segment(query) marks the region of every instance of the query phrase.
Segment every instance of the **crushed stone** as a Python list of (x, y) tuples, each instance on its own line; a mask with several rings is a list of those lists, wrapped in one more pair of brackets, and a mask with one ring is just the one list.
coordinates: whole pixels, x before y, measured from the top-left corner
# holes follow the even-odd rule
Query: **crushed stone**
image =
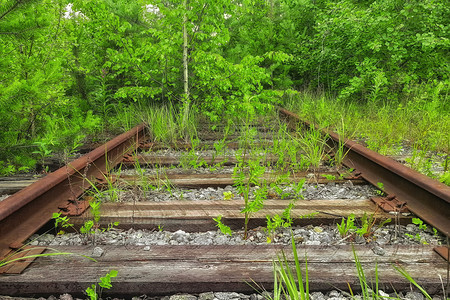
[[(267, 244), (269, 235), (265, 228), (259, 227), (249, 231), (247, 240), (243, 240), (243, 230), (233, 231), (231, 236), (223, 234), (220, 230), (203, 232), (187, 232), (180, 230), (173, 232), (161, 230), (157, 231), (142, 229), (135, 229), (123, 230), (114, 228), (108, 231), (97, 231), (94, 238), (85, 234), (71, 233), (66, 233), (62, 235), (45, 234), (41, 235), (34, 234), (27, 243), (33, 245), (50, 246), (63, 246), (92, 244), (94, 240), (96, 246), (107, 245), (127, 245), (142, 246), (149, 250), (152, 245), (260, 245)], [(370, 237), (364, 238), (355, 234), (342, 238), (336, 227), (331, 225), (315, 226), (303, 226), (293, 227), (292, 232), (297, 243), (308, 245), (341, 245), (354, 243), (359, 244), (370, 244), (374, 246), (372, 250), (376, 255), (384, 255), (383, 246), (400, 244), (405, 245), (423, 244), (440, 245), (444, 243), (444, 237), (428, 229), (422, 230), (417, 227), (412, 231), (411, 226), (408, 230), (405, 225), (387, 225), (374, 231)], [(287, 228), (279, 228), (270, 235), (271, 243), (289, 245), (291, 240), (291, 230)], [(102, 249), (93, 250), (96, 255), (102, 255)]]
[[(135, 300), (263, 300), (272, 299), (274, 293), (266, 291), (264, 291), (259, 294), (255, 293), (249, 295), (236, 292), (205, 292), (197, 295), (191, 294), (178, 294), (167, 296), (152, 297), (145, 295), (134, 296), (130, 299)], [(311, 300), (357, 300), (362, 299), (361, 295), (351, 295), (345, 291), (331, 290), (327, 292), (311, 292), (309, 296)], [(409, 291), (405, 293), (399, 292), (387, 293), (382, 290), (378, 290), (379, 294), (383, 299), (421, 300), (425, 299), (424, 295), (415, 291)], [(68, 294), (64, 294), (59, 296), (54, 296), (35, 298), (0, 296), (0, 300), (85, 300), (86, 298), (82, 299), (74, 297)], [(432, 300), (443, 300), (446, 298), (442, 295), (434, 295)], [(106, 299), (115, 300), (125, 300), (122, 298), (118, 298), (110, 296)]]

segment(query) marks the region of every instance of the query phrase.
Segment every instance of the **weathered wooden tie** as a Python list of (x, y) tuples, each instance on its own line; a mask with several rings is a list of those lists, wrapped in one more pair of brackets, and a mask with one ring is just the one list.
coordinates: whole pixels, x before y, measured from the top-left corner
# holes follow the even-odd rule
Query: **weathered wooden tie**
[[(154, 175), (150, 175), (143, 177), (135, 175), (120, 175), (120, 180), (129, 185), (150, 184), (156, 186), (166, 183), (176, 187), (187, 188), (226, 187), (224, 186), (233, 185), (235, 181), (232, 174), (172, 174), (162, 174), (158, 176)], [(305, 182), (315, 184), (324, 184), (330, 182), (338, 183), (338, 184), (350, 181), (354, 185), (360, 185), (368, 183), (365, 180), (352, 178), (341, 178), (337, 172), (322, 172), (315, 174), (307, 172), (298, 172), (284, 179), (292, 183), (305, 179)], [(264, 181), (268, 184), (279, 181), (280, 179), (280, 175), (267, 172), (260, 179), (260, 181)], [(332, 179), (327, 179), (326, 176), (331, 176)]]
[[(272, 261), (283, 248), (289, 259), (293, 259), (290, 246), (257, 245), (217, 246), (152, 246), (146, 251), (143, 246), (101, 246), (105, 253), (94, 262), (78, 255), (88, 255), (92, 253), (93, 246), (84, 246), (58, 247), (59, 251), (77, 254), (70, 256), (56, 256), (39, 258), (22, 275), (0, 276), (0, 295), (43, 295), (58, 294), (62, 291), (78, 296), (89, 286), (112, 269), (118, 270), (118, 276), (112, 279), (112, 290), (103, 290), (102, 297), (109, 296), (169, 295), (176, 293), (197, 293), (211, 291), (233, 291), (249, 293), (255, 292), (246, 282), (254, 281), (268, 290), (273, 289), (273, 278)], [(375, 265), (378, 265), (379, 287), (385, 291), (403, 291), (410, 289), (410, 284), (392, 266), (402, 266), (429, 294), (441, 293), (441, 280), (439, 276), (445, 277), (447, 273), (447, 263), (428, 246), (423, 245), (407, 246), (383, 246), (385, 252), (383, 256), (376, 255), (368, 246), (355, 246), (356, 252), (362, 264), (368, 282), (374, 282)], [(332, 289), (341, 289), (348, 292), (348, 283), (354, 292), (360, 290), (351, 246), (308, 246), (298, 245), (298, 252), (303, 270), (305, 257), (308, 261), (309, 284), (311, 291), (326, 291)]]
[[(216, 201), (201, 200), (197, 201), (144, 202), (103, 203), (100, 210), (100, 225), (105, 226), (112, 222), (120, 222), (119, 228), (156, 228), (161, 225), (166, 230), (174, 231), (181, 229), (191, 232), (213, 230), (217, 229), (213, 218), (223, 215), (222, 221), (233, 229), (240, 229), (243, 225), (244, 214), (240, 213), (243, 208), (243, 200), (220, 200)], [(378, 209), (375, 204), (368, 200), (337, 199), (337, 200), (298, 200), (291, 212), (295, 225), (320, 224), (333, 224), (341, 221), (341, 217), (346, 217), (353, 212), (357, 218), (361, 217), (368, 212), (372, 212), (378, 220), (384, 220), (393, 216)], [(269, 199), (264, 202), (264, 208), (258, 212), (251, 215), (249, 227), (266, 226), (266, 216), (281, 215), (289, 203), (289, 200)], [(85, 220), (93, 218), (88, 210), (81, 217), (71, 217), (71, 222), (80, 227)], [(300, 218), (314, 213), (319, 213), (313, 218)], [(406, 221), (406, 217), (401, 217), (402, 221)]]

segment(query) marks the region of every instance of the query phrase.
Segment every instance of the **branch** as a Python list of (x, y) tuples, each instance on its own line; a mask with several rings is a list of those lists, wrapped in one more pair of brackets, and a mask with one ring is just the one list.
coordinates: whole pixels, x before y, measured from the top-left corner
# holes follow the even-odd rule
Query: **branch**
[(0, 20), (6, 16), (8, 14), (14, 10), (22, 1), (23, 0), (18, 0), (13, 6), (0, 16)]
[(196, 15), (198, 16), (199, 23), (198, 28), (198, 30), (193, 33), (190, 40), (188, 44), (191, 45), (194, 39), (195, 35), (200, 29), (200, 24), (202, 23), (203, 19), (204, 12), (206, 8), (208, 5), (209, 4), (204, 4), (204, 5), (200, 13), (200, 14)]
[[(136, 63), (134, 62), (135, 67), (144, 75), (148, 75), (150, 79), (151, 80), (162, 86), (164, 86), (165, 85), (161, 82), (151, 77), (151, 75), (147, 72), (143, 71), (141, 67)], [(133, 62), (133, 56), (131, 52), (129, 50), (125, 43), (122, 40), (122, 44), (125, 49), (129, 55)], [(182, 100), (174, 94), (174, 97), (181, 102)]]
[(18, 35), (21, 33), (17, 32), (0, 32), (0, 35)]

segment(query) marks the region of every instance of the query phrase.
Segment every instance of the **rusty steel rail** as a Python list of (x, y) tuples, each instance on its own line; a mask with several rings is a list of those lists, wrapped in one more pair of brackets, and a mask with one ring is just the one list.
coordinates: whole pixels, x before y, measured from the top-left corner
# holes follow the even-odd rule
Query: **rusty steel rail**
[[(339, 135), (326, 129), (319, 129), (330, 137), (329, 143), (336, 145), (344, 142), (344, 153), (346, 153), (343, 164), (356, 170), (362, 177), (373, 185), (377, 186), (377, 183), (382, 183), (384, 192), (388, 194), (389, 198), (395, 198), (406, 203), (408, 209), (429, 224), (437, 229), (448, 237), (450, 234), (450, 187), (436, 180), (432, 179), (409, 168), (392, 159), (377, 153), (353, 141), (349, 140), (343, 141)], [(305, 126), (314, 126), (317, 130), (317, 127), (306, 121), (301, 120), (298, 115), (280, 107), (279, 112), (288, 119), (300, 122)]]
[(67, 210), (76, 212), (82, 208), (77, 199), (90, 186), (87, 180), (94, 181), (122, 161), (125, 154), (137, 149), (139, 143), (145, 135), (145, 128), (142, 124), (120, 135), (96, 149), (41, 179), (9, 197), (0, 203), (0, 261), (8, 255), (12, 250), (21, 248), (23, 242), (51, 219), (54, 212)]

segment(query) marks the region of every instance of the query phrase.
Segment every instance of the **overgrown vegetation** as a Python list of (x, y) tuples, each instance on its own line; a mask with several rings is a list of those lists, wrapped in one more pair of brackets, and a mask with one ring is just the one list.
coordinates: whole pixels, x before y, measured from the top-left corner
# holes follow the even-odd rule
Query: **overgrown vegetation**
[(386, 224), (390, 223), (392, 220), (389, 218), (381, 222), (377, 222), (377, 217), (376, 219), (375, 213), (370, 215), (366, 214), (365, 212), (358, 222), (355, 218), (355, 214), (351, 213), (347, 218), (342, 218), (340, 224), (336, 223), (338, 231), (342, 238), (348, 238), (353, 239), (357, 236), (369, 240), (374, 234), (377, 230), (381, 228)]
[[(147, 120), (155, 139), (191, 138), (195, 136), (190, 122), (192, 114), (201, 114), (212, 122), (242, 118), (244, 114), (266, 113), (271, 104), (280, 103), (282, 94), (288, 96), (306, 117), (324, 127), (345, 122), (345, 132), (356, 133), (372, 148), (382, 152), (393, 152), (406, 140), (417, 149), (449, 151), (449, 55), (448, 22), (450, 9), (444, 0), (411, 1), (330, 1), (250, 0), (191, 1), (188, 6), (184, 1), (165, 1), (57, 0), (27, 1), (7, 0), (0, 3), (0, 66), (3, 71), (0, 75), (0, 173), (5, 175), (32, 170), (49, 155), (59, 152), (69, 155), (76, 151), (87, 138), (102, 132), (127, 129), (142, 120)], [(168, 113), (173, 116), (165, 118), (165, 127), (161, 127), (162, 116)], [(294, 94), (289, 90), (303, 90), (302, 94)], [(311, 93), (323, 95), (309, 100)]]
[(301, 117), (316, 123), (321, 127), (327, 127), (342, 134), (344, 137), (358, 140), (371, 149), (385, 155), (409, 154), (406, 163), (414, 169), (424, 174), (438, 179), (445, 183), (448, 182), (449, 171), (448, 166), (450, 147), (450, 104), (447, 93), (437, 97), (440, 92), (429, 93), (424, 89), (421, 94), (413, 95), (407, 99), (370, 104), (332, 97), (323, 93), (316, 94), (308, 92), (290, 92), (285, 94), (285, 105), (290, 109), (298, 113)]
[[(273, 260), (273, 278), (274, 280), (273, 293), (262, 292), (262, 296), (268, 300), (280, 300), (284, 299), (307, 300), (311, 299), (309, 288), (308, 258), (306, 251), (304, 260), (299, 258), (297, 246), (292, 235), (291, 240), (293, 259), (288, 259), (284, 251)], [(353, 244), (352, 247), (353, 256), (355, 264), (356, 274), (359, 282), (360, 294), (354, 294), (352, 287), (349, 282), (349, 293), (352, 299), (361, 299), (366, 300), (386, 298), (385, 293), (381, 293), (381, 288), (379, 278), (378, 266), (375, 262), (375, 269), (371, 277), (367, 276), (368, 272), (363, 267), (362, 263)], [(393, 264), (392, 267), (397, 271), (413, 286), (422, 293), (425, 298), (430, 300), (433, 299), (422, 286), (412, 278), (412, 277), (402, 266)], [(258, 291), (264, 291), (264, 287), (259, 286), (256, 282), (249, 285)], [(443, 297), (446, 298), (446, 291), (443, 285)], [(399, 296), (387, 298), (392, 299), (403, 299)]]
[(100, 277), (100, 282), (96, 283), (98, 284), (93, 284), (85, 290), (87, 296), (92, 300), (96, 300), (100, 299), (103, 289), (108, 289), (112, 288), (112, 278), (117, 277), (119, 271), (115, 270), (110, 270), (104, 277)]

